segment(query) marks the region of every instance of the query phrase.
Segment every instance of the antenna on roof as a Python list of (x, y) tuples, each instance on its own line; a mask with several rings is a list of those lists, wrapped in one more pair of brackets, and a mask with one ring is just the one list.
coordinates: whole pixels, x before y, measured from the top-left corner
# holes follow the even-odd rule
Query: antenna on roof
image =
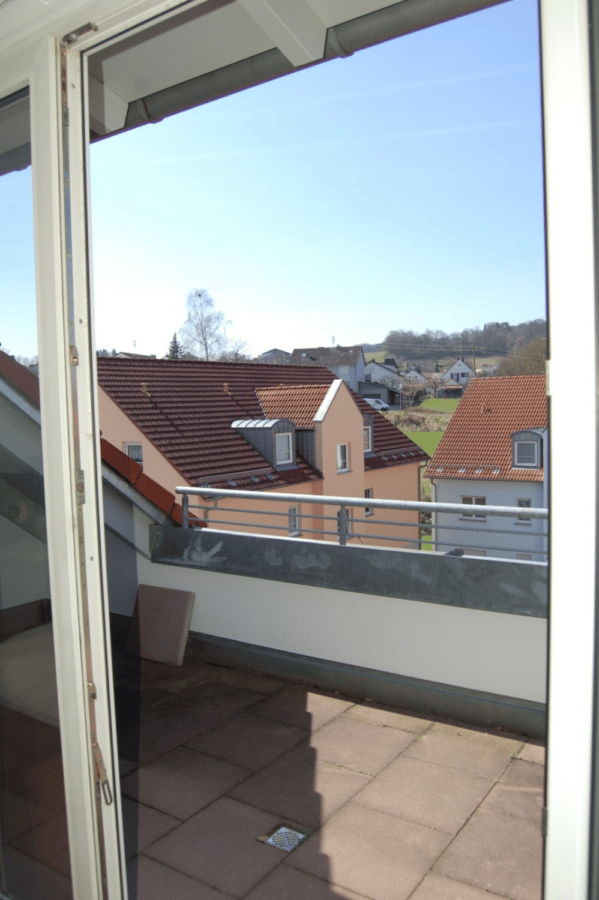
[(331, 339), (331, 344), (334, 348), (335, 344), (335, 336), (333, 335)]

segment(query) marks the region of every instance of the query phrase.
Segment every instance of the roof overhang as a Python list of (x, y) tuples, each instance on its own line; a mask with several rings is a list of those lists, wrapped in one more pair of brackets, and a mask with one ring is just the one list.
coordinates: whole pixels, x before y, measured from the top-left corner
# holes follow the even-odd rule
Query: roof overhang
[[(9, 118), (0, 149), (0, 174), (29, 165), (28, 133), (27, 76), (44, 37), (61, 37), (83, 31), (73, 44), (89, 50), (89, 87), (91, 140), (149, 123), (287, 74), (299, 68), (350, 55), (359, 50), (494, 5), (506, 0), (267, 0), (193, 0), (182, 5), (154, 0), (140, 0), (133, 4), (118, 0), (56, 0), (51, 5), (34, 0), (0, 0), (0, 97), (12, 94), (4, 108), (0, 98), (0, 120)], [(163, 12), (151, 25), (131, 25), (143, 19), (144, 9), (146, 17)]]

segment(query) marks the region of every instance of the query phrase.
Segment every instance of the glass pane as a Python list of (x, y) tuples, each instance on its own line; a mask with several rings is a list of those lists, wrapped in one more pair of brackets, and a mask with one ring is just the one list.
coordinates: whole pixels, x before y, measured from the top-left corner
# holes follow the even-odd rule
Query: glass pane
[(38, 380), (36, 371), (37, 347), (29, 132), (29, 102), (26, 90), (0, 103), (0, 205), (3, 221), (11, 224), (3, 230), (0, 245), (0, 306), (3, 324), (0, 354), (0, 767), (1, 815), (0, 889), (4, 896), (20, 900), (37, 900), (42, 897), (60, 900), (72, 897), (56, 686), (44, 500)]

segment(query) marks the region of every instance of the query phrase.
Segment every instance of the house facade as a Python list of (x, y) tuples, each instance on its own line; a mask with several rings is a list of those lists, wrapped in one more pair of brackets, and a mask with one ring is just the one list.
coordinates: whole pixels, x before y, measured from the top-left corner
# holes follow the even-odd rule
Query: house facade
[[(172, 493), (178, 486), (224, 488), (255, 491), (381, 499), (419, 499), (419, 464), (428, 458), (424, 452), (327, 369), (321, 367), (285, 366), (170, 360), (121, 360), (98, 358), (100, 424), (103, 437), (143, 466), (144, 472)], [(212, 527), (248, 531), (272, 527), (269, 503), (239, 499), (219, 501), (217, 510), (209, 500), (198, 515)], [(392, 522), (418, 522), (417, 513), (399, 513), (371, 508), (355, 531), (364, 543), (377, 542), (373, 535), (417, 541), (417, 530), (395, 526)], [(323, 537), (322, 505), (294, 503), (288, 508), (288, 533), (318, 539)], [(355, 508), (355, 518), (362, 518), (362, 510)], [(249, 510), (266, 512), (262, 518)]]
[(440, 379), (444, 382), (448, 382), (452, 381), (463, 386), (467, 385), (471, 379), (475, 377), (475, 371), (466, 363), (462, 357), (457, 359), (443, 374)]
[[(526, 508), (546, 508), (548, 504), (548, 408), (544, 375), (479, 379), (470, 384), (426, 470), (426, 476), (432, 479), (434, 501), (463, 505), (462, 514), (434, 513), (433, 518), (435, 548), (441, 552), (459, 551), (471, 556), (485, 556), (542, 562), (546, 560), (548, 546), (545, 522), (526, 515)], [(477, 506), (521, 507), (522, 512), (511, 517), (492, 521), (476, 510)]]
[(326, 347), (294, 349), (289, 360), (291, 365), (310, 366), (324, 366), (330, 369), (337, 377), (341, 379), (353, 390), (357, 392), (359, 383), (365, 381), (365, 360), (363, 351), (360, 345), (348, 347)]

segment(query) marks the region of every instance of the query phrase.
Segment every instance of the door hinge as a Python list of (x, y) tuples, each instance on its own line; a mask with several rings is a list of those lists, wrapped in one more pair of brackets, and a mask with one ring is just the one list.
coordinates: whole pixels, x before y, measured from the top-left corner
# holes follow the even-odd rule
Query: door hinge
[(62, 46), (66, 47), (71, 45), (77, 41), (81, 37), (92, 32), (98, 31), (98, 26), (93, 23), (89, 22), (64, 35), (61, 42)]
[(84, 474), (83, 470), (77, 469), (75, 472), (76, 501), (79, 506), (85, 503), (85, 497)]
[(106, 804), (109, 805), (113, 803), (113, 798), (105, 767), (101, 750), (97, 741), (92, 741), (92, 750), (94, 762), (95, 778), (96, 782), (100, 785)]

